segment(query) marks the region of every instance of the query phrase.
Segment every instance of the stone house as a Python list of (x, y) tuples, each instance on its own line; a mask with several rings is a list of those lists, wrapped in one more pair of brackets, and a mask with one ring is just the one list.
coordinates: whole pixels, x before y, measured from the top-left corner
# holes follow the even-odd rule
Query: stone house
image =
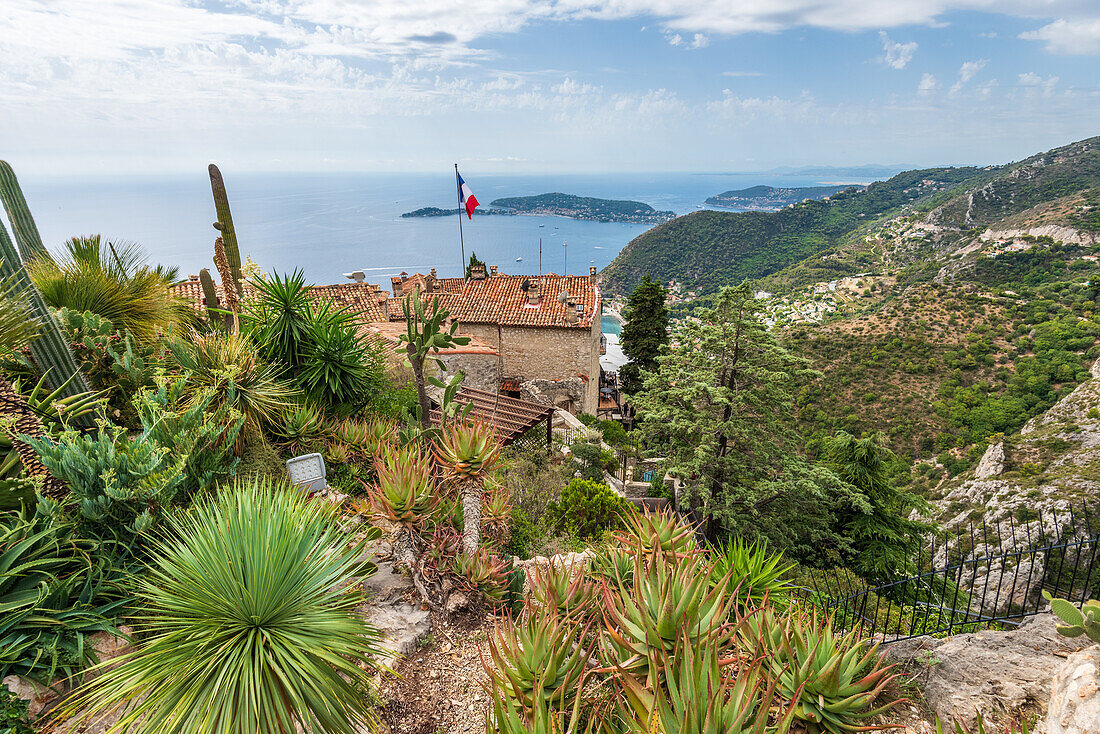
[[(342, 308), (357, 313), (363, 329), (394, 344), (404, 328), (403, 301), (415, 290), (425, 302), (437, 298), (459, 325), (459, 333), (473, 338), (470, 345), (440, 355), (449, 369), (465, 369), (471, 387), (560, 407), (574, 413), (597, 411), (599, 399), (602, 300), (592, 267), (588, 276), (546, 274), (541, 276), (504, 275), (493, 268), (475, 268), (470, 278), (437, 278), (434, 269), (427, 274), (401, 274), (391, 279), (391, 292), (383, 291), (379, 285), (360, 282), (312, 287), (315, 297), (330, 299)], [(204, 305), (201, 287), (196, 276), (173, 287), (173, 291), (191, 301), (198, 309)]]

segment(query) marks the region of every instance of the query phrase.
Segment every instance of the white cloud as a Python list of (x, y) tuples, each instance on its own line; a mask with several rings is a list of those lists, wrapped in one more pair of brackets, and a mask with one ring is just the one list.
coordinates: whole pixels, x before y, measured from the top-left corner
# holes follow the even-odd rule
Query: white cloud
[(1019, 73), (1018, 80), (1018, 85), (1031, 95), (1040, 95), (1045, 97), (1049, 97), (1054, 93), (1060, 77), (1055, 76), (1051, 76), (1044, 78), (1033, 72)]
[(732, 71), (724, 71), (720, 74), (723, 76), (735, 78), (752, 77), (760, 77), (764, 76), (764, 72), (750, 71), (730, 70)]
[(939, 85), (934, 75), (930, 73), (923, 73), (918, 86), (918, 93), (924, 95), (928, 95), (934, 92), (939, 86)]
[(905, 68), (912, 59), (914, 54), (918, 47), (917, 42), (909, 42), (903, 43), (892, 41), (885, 31), (880, 31), (879, 36), (883, 45), (884, 55), (881, 60), (892, 68), (900, 70)]
[(949, 93), (953, 95), (959, 93), (962, 89), (974, 76), (988, 65), (988, 59), (977, 59), (979, 60), (965, 62), (960, 66), (956, 83), (951, 88)]
[(1100, 54), (1100, 18), (1069, 20), (1059, 19), (1034, 31), (1021, 33), (1020, 38), (1045, 42), (1047, 51), (1058, 54), (1077, 55), (1093, 55)]

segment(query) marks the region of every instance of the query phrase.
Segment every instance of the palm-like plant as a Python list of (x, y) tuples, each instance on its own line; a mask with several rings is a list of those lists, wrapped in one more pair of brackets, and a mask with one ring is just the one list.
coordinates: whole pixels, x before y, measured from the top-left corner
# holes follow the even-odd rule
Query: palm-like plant
[(244, 428), (238, 436), (237, 447), (238, 453), (248, 438), (258, 434), (263, 428), (274, 424), (291, 405), (297, 392), (278, 377), (278, 371), (258, 357), (255, 345), (245, 335), (216, 333), (194, 335), (191, 340), (172, 343), (172, 353), (181, 368), (188, 373), (191, 405), (202, 395), (212, 395), (211, 409), (232, 408), (245, 417)]
[(356, 611), (364, 597), (359, 585), (346, 582), (363, 572), (363, 542), (349, 548), (330, 508), (283, 487), (255, 481), (236, 485), (215, 499), (172, 519), (173, 534), (158, 543), (149, 572), (138, 580), (140, 642), (134, 651), (118, 659), (64, 707), (64, 713), (83, 720), (116, 708), (123, 714), (109, 732), (132, 731), (171, 734), (293, 734), (297, 727), (316, 733), (351, 734), (364, 724), (375, 731), (378, 724), (368, 702), (382, 635)]
[(312, 303), (302, 270), (296, 270), (287, 276), (274, 273), (269, 277), (259, 277), (252, 281), (255, 291), (254, 297), (246, 303), (245, 315), (249, 333), (259, 345), (264, 358), (271, 362), (284, 365), (289, 369), (295, 369), (303, 362), (313, 324)]
[(0, 279), (0, 352), (6, 353), (24, 346), (38, 334), (39, 323), (34, 317), (30, 303), (25, 297), (14, 276)]
[(448, 477), (457, 483), (463, 504), (463, 523), (464, 553), (475, 553), (480, 543), (480, 524), (482, 496), (486, 476), (500, 458), (500, 446), (496, 433), (488, 423), (475, 419), (471, 420), (456, 420), (446, 423), (435, 445), (435, 455), (446, 471)]
[(194, 323), (195, 315), (186, 303), (169, 292), (168, 286), (176, 275), (175, 271), (147, 266), (144, 252), (134, 243), (106, 241), (99, 235), (70, 238), (64, 245), (64, 255), (58, 262), (48, 257), (38, 257), (27, 264), (27, 271), (48, 305), (56, 309), (66, 307), (78, 312), (89, 311), (110, 320), (120, 331), (128, 331), (140, 340), (150, 340), (173, 324)]

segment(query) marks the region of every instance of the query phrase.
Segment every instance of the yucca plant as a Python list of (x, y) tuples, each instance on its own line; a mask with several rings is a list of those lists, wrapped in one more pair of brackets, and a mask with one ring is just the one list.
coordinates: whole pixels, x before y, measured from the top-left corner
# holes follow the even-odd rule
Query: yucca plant
[(781, 578), (795, 566), (794, 563), (782, 565), (782, 553), (769, 554), (766, 541), (748, 544), (739, 537), (718, 546), (714, 559), (715, 581), (725, 579), (727, 592), (741, 610), (756, 608), (767, 598), (778, 605), (783, 603), (793, 587), (791, 583)]
[(542, 608), (551, 610), (561, 616), (576, 619), (590, 618), (599, 615), (601, 598), (600, 591), (596, 584), (586, 578), (585, 567), (580, 564), (572, 566), (534, 566), (530, 572), (529, 581), (532, 597)]
[(528, 607), (519, 621), (508, 618), (497, 624), (488, 644), (492, 665), (485, 665), (490, 681), (489, 694), (503, 695), (517, 702), (530, 713), (540, 705), (572, 697), (584, 674), (586, 664), (591, 652), (583, 643), (583, 633), (574, 622), (553, 612)]
[(260, 359), (254, 344), (244, 335), (215, 332), (204, 335), (193, 335), (191, 339), (172, 344), (172, 352), (180, 367), (187, 372), (192, 394), (192, 403), (207, 393), (214, 394), (212, 408), (231, 407), (245, 417), (244, 429), (239, 433), (236, 447), (238, 454), (249, 437), (258, 435), (263, 428), (276, 424), (298, 395), (296, 390), (278, 377), (278, 370)]
[(737, 658), (723, 658), (714, 644), (695, 645), (683, 634), (672, 657), (662, 685), (651, 689), (640, 679), (628, 673), (620, 674), (619, 682), (624, 694), (620, 707), (629, 732), (635, 734), (787, 734), (794, 718), (793, 704), (777, 711), (774, 723), (769, 722), (769, 710), (774, 694), (774, 683), (769, 684), (761, 671), (759, 662), (746, 664), (741, 669), (729, 670)]
[(623, 520), (625, 529), (616, 533), (616, 537), (629, 553), (647, 553), (657, 551), (671, 557), (682, 557), (695, 553), (696, 549), (695, 530), (689, 525), (683, 524), (671, 510), (664, 509), (655, 511), (637, 511), (625, 513)]
[(769, 674), (776, 681), (776, 689), (785, 700), (798, 699), (793, 713), (810, 734), (845, 734), (868, 729), (867, 719), (890, 710), (899, 700), (875, 706), (874, 702), (897, 674), (892, 673), (893, 667), (884, 665), (877, 645), (866, 645), (857, 636), (857, 629), (845, 634), (836, 634), (829, 619), (822, 620), (810, 613), (801, 613), (782, 619), (769, 606), (757, 610), (744, 619), (737, 632), (745, 653), (763, 656)]
[(511, 570), (511, 561), (493, 554), (485, 548), (480, 548), (473, 553), (465, 553), (456, 557), (453, 567), (456, 574), (464, 578), (468, 586), (479, 593), (491, 602), (499, 604), (504, 602), (510, 586), (509, 574)]
[(367, 404), (385, 384), (385, 361), (381, 347), (374, 338), (360, 333), (350, 314), (331, 310), (327, 302), (315, 306), (306, 356), (296, 374), (296, 381), (306, 393), (338, 415), (346, 415)]
[(434, 447), (436, 458), (446, 471), (446, 477), (457, 483), (463, 506), (463, 533), (465, 553), (474, 553), (480, 544), (480, 526), (482, 495), (486, 476), (499, 460), (500, 446), (495, 430), (486, 422), (479, 420), (456, 419), (445, 423)]
[(724, 584), (713, 584), (713, 570), (692, 563), (678, 562), (662, 555), (648, 558), (637, 553), (632, 582), (628, 585), (619, 578), (613, 584), (605, 584), (603, 589), (605, 625), (604, 636), (605, 648), (618, 667), (641, 676), (652, 689), (657, 685), (668, 660), (684, 636), (693, 645), (715, 644), (723, 647), (732, 636), (735, 627), (727, 623), (728, 605)]
[(346, 582), (365, 571), (361, 558), (365, 541), (349, 546), (329, 507), (282, 486), (256, 480), (236, 484), (216, 498), (172, 518), (172, 533), (159, 541), (148, 571), (136, 579), (141, 611), (135, 620), (139, 641), (135, 650), (116, 659), (63, 706), (62, 713), (81, 723), (110, 710), (122, 715), (108, 731), (167, 734), (292, 734), (297, 730), (340, 734), (379, 729), (370, 703), (382, 636), (357, 611), (364, 598), (361, 585)]

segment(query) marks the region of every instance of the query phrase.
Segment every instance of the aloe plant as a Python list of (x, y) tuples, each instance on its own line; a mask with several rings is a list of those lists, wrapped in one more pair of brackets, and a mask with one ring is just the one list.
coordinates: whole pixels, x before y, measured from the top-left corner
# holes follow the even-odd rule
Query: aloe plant
[(1052, 597), (1049, 592), (1044, 590), (1043, 595), (1051, 604), (1052, 610), (1056, 616), (1066, 624), (1056, 626), (1058, 633), (1067, 637), (1077, 637), (1085, 634), (1093, 643), (1100, 643), (1100, 600), (1092, 599), (1084, 602), (1080, 609), (1066, 599)]
[(482, 498), (486, 474), (495, 466), (500, 456), (500, 445), (495, 431), (488, 423), (476, 420), (455, 420), (444, 423), (443, 429), (434, 447), (436, 458), (445, 469), (447, 478), (452, 479), (457, 483), (462, 498), (464, 551), (469, 554), (475, 552), (480, 544), (480, 526)]
[(439, 503), (432, 474), (431, 459), (416, 447), (391, 448), (375, 460), (377, 483), (368, 489), (370, 500), (375, 512), (387, 520), (412, 532), (418, 532)]
[(509, 573), (511, 572), (511, 561), (493, 554), (485, 548), (479, 548), (476, 552), (463, 554), (455, 558), (453, 566), (455, 573), (464, 578), (470, 588), (477, 591), (490, 601), (496, 603), (503, 603), (510, 587)]
[(756, 608), (767, 598), (779, 604), (785, 599), (794, 586), (782, 577), (795, 567), (794, 563), (782, 564), (782, 553), (769, 554), (767, 548), (767, 542), (748, 544), (739, 537), (719, 546), (714, 557), (714, 567), (717, 579), (725, 579), (727, 590), (741, 610)]
[(530, 713), (539, 706), (570, 696), (576, 691), (583, 675), (590, 652), (583, 643), (583, 636), (574, 622), (553, 612), (543, 612), (529, 607), (521, 620), (506, 619), (497, 625), (488, 645), (493, 666), (487, 667), (492, 690), (518, 702)]
[(696, 551), (695, 531), (691, 526), (683, 524), (671, 510), (665, 509), (656, 511), (638, 511), (626, 513), (623, 518), (624, 530), (616, 533), (616, 537), (628, 552), (651, 552), (656, 551), (672, 557), (682, 557), (692, 554)]
[(532, 598), (543, 608), (553, 611), (561, 616), (573, 619), (580, 619), (597, 616), (599, 612), (600, 592), (596, 584), (586, 578), (585, 567), (580, 564), (572, 566), (534, 566), (529, 577)]

